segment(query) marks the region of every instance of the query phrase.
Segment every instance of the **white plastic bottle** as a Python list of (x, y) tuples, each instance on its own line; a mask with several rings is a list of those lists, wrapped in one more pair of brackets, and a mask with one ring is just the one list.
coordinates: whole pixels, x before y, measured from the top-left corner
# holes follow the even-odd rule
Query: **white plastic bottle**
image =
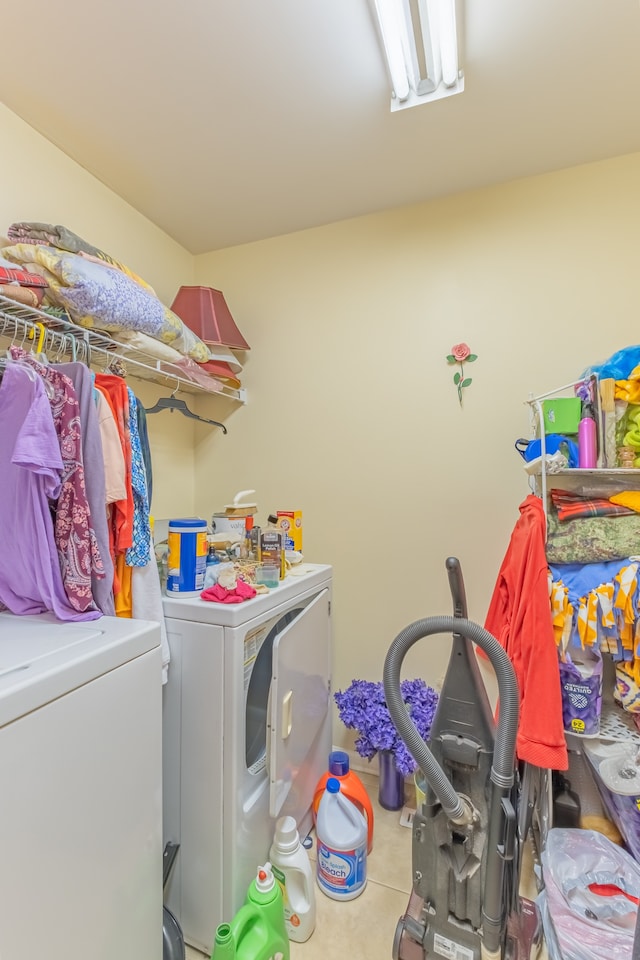
[(330, 777), (327, 781), (325, 791), (320, 801), (316, 823), (317, 845), (317, 881), (323, 893), (336, 900), (350, 900), (360, 895), (366, 886), (367, 821), (358, 808), (342, 794), (340, 780)]
[(274, 839), (270, 852), (270, 859), (273, 873), (282, 890), (286, 931), (290, 940), (300, 942), (307, 941), (315, 929), (316, 915), (315, 894), (312, 869), (307, 852), (301, 845), (295, 819), (286, 815), (277, 821)]

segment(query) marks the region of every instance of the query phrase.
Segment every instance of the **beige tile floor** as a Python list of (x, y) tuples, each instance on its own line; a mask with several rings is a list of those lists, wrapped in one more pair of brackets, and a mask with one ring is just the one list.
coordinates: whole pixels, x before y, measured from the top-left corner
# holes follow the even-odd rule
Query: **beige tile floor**
[[(367, 861), (367, 886), (359, 898), (343, 903), (337, 902), (316, 891), (316, 928), (310, 939), (304, 944), (291, 943), (291, 960), (326, 960), (333, 957), (349, 956), (349, 960), (391, 960), (393, 940), (397, 922), (407, 907), (411, 885), (411, 829), (400, 825), (400, 813), (383, 810), (377, 802), (378, 781), (376, 776), (365, 773), (360, 775), (370, 795), (374, 808), (375, 829), (374, 848)], [(203, 960), (203, 955), (187, 946), (186, 960)], [(308, 852), (315, 862), (315, 847)], [(407, 794), (407, 802), (413, 799)]]

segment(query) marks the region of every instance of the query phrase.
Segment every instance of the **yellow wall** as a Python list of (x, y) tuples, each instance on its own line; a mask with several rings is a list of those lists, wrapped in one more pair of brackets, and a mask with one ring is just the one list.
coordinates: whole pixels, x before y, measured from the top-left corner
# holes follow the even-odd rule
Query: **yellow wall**
[[(243, 376), (250, 402), (229, 420), (229, 437), (196, 433), (196, 507), (205, 517), (241, 487), (255, 487), (262, 516), (272, 509), (303, 509), (306, 558), (335, 565), (335, 686), (340, 689), (354, 677), (380, 678), (387, 648), (399, 629), (416, 618), (451, 612), (444, 558), (456, 554), (462, 561), (471, 618), (482, 621), (527, 484), (514, 441), (528, 432), (527, 395), (555, 388), (580, 375), (585, 366), (638, 339), (636, 321), (640, 290), (640, 155), (634, 155), (196, 257), (196, 282), (222, 288), (238, 323), (253, 348)], [(460, 408), (446, 356), (458, 341), (466, 341), (479, 359), (466, 370), (473, 379)], [(442, 673), (446, 644), (424, 642), (407, 662), (407, 673), (436, 681)], [(349, 740), (337, 724), (333, 740)]]
[[(170, 304), (180, 284), (193, 282), (193, 256), (152, 223), (0, 103), (0, 184), (0, 237), (15, 220), (32, 220), (62, 224), (123, 261), (152, 284), (163, 301)], [(154, 463), (153, 512), (159, 517), (193, 512), (194, 490), (194, 432), (190, 421), (176, 415), (163, 413), (149, 417), (149, 431)], [(132, 381), (133, 387), (146, 405), (152, 404), (157, 397), (167, 393), (164, 388)]]

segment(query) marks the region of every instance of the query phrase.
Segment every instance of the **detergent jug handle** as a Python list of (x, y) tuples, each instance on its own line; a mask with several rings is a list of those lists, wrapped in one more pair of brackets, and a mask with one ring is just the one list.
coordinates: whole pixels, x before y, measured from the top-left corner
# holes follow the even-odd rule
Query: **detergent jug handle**
[(455, 557), (449, 557), (446, 561), (450, 590), (452, 596), (454, 612), (454, 617), (467, 619), (467, 609), (466, 596), (463, 577), (459, 560)]
[(242, 942), (244, 936), (248, 930), (255, 926), (258, 913), (255, 904), (245, 903), (237, 912), (229, 925), (235, 949), (237, 954), (237, 945)]

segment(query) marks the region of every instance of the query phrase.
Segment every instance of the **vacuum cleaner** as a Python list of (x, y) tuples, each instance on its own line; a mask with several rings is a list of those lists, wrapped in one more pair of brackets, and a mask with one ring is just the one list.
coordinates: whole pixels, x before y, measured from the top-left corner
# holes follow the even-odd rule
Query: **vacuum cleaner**
[[(416, 621), (401, 631), (390, 647), (384, 665), (384, 689), (390, 716), (426, 780), (425, 800), (412, 819), (412, 891), (407, 909), (398, 923), (393, 944), (393, 960), (423, 960), (431, 956), (453, 960), (528, 960), (541, 945), (542, 933), (536, 903), (518, 896), (522, 846), (530, 828), (533, 803), (529, 782), (525, 798), (515, 753), (520, 698), (514, 670), (503, 648), (493, 636), (466, 617), (466, 600), (460, 564), (455, 557), (445, 560), (455, 615), (430, 617)], [(427, 746), (418, 732), (402, 700), (400, 685), (402, 661), (411, 647), (424, 637), (444, 633), (454, 635), (451, 654)], [(486, 653), (496, 673), (499, 692), (499, 718), (496, 725), (473, 647), (477, 645)]]

